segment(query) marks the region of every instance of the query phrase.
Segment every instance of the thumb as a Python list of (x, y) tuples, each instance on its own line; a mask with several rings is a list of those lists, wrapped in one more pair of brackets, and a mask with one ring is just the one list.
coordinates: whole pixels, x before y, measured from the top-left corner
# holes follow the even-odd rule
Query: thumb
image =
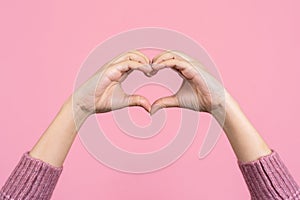
[(129, 106), (138, 106), (142, 107), (148, 112), (150, 112), (151, 106), (150, 102), (143, 96), (139, 95), (127, 95), (126, 99), (128, 104), (126, 105)]
[(152, 115), (158, 111), (159, 110), (163, 108), (174, 107), (179, 107), (179, 102), (176, 96), (174, 95), (170, 96), (169, 96), (161, 98), (157, 100), (152, 104), (150, 114)]

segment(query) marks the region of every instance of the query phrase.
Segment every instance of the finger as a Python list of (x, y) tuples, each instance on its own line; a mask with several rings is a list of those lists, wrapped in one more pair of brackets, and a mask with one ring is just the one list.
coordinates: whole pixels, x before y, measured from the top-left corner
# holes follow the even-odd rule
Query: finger
[(156, 62), (158, 58), (167, 53), (171, 51), (167, 50), (165, 51), (164, 51), (158, 54), (153, 57), (151, 63), (155, 63)]
[(127, 53), (123, 54), (114, 60), (113, 61), (112, 63), (115, 63), (113, 64), (125, 61), (134, 61), (145, 64), (148, 64), (146, 60), (141, 56), (137, 54), (133, 53)]
[(152, 63), (156, 63), (156, 65), (159, 61), (160, 63), (164, 56), (165, 57), (169, 57), (167, 56), (168, 54), (171, 58), (172, 56), (171, 57), (172, 51), (171, 50), (167, 50), (165, 51), (164, 51), (161, 53), (152, 58)]
[(136, 50), (133, 50), (122, 54), (111, 62), (116, 63), (128, 60), (133, 60), (137, 62), (139, 62), (145, 64), (149, 64), (150, 62), (148, 58), (142, 53)]
[(132, 53), (134, 53), (138, 55), (139, 55), (144, 58), (145, 62), (145, 63), (150, 64), (150, 59), (143, 53), (137, 50), (133, 50)]
[(195, 59), (182, 52), (175, 50), (173, 50), (172, 53), (176, 56), (182, 60), (187, 60), (185, 61), (191, 62), (191, 61), (195, 60)]
[(180, 70), (185, 69), (183, 68), (188, 67), (188, 63), (187, 63), (183, 61), (175, 60), (171, 59), (173, 60), (166, 60), (158, 64), (154, 64), (153, 62), (152, 66), (153, 70), (158, 71), (165, 68), (172, 68)]
[(165, 60), (165, 59), (169, 59), (173, 58), (173, 54), (171, 52), (173, 51), (168, 50), (166, 51), (165, 51), (157, 55), (152, 59), (152, 63), (155, 64), (157, 64)]
[(128, 106), (138, 106), (142, 107), (148, 112), (150, 112), (151, 108), (151, 104), (150, 103), (144, 96), (138, 95), (129, 95), (126, 97), (127, 103), (128, 104), (123, 107)]
[[(168, 53), (166, 53), (162, 58), (158, 58), (163, 60), (161, 60), (158, 64), (153, 63), (152, 66), (153, 72), (150, 73), (154, 74), (157, 73), (160, 69), (167, 68), (171, 68), (176, 71), (187, 79), (192, 79), (197, 73), (201, 73), (201, 71), (209, 72), (201, 63), (186, 55), (176, 51), (171, 51), (173, 52), (172, 54)], [(177, 53), (179, 54), (176, 58), (175, 54)], [(163, 59), (163, 57), (166, 59)]]
[(176, 96), (175, 95), (171, 95), (173, 96), (164, 97), (157, 100), (152, 104), (150, 114), (152, 115), (158, 111), (159, 110), (163, 108), (174, 107), (179, 107), (179, 102)]
[(138, 62), (132, 61), (125, 61), (115, 64), (109, 68), (107, 69), (111, 71), (111, 73), (115, 73), (117, 71), (118, 73), (116, 78), (120, 78), (125, 74), (130, 72), (133, 70), (138, 70), (142, 72), (147, 75), (148, 74), (153, 70), (151, 66), (148, 64), (143, 64)]
[(168, 50), (170, 51), (166, 51), (162, 53), (156, 57), (153, 58), (152, 61), (153, 64), (159, 64), (164, 61), (173, 59), (180, 60), (185, 60), (180, 54), (180, 53), (176, 51), (172, 51)]
[(196, 75), (197, 71), (192, 64), (186, 61), (182, 60), (175, 60), (171, 59), (173, 60), (167, 60), (160, 63), (161, 64), (152, 65), (152, 67), (154, 71), (158, 71), (165, 68), (169, 68), (173, 69), (181, 74), (187, 79), (192, 79)]

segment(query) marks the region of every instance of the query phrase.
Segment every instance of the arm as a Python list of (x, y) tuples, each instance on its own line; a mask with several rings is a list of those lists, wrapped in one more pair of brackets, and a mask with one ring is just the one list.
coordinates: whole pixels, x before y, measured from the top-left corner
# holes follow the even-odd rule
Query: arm
[[(112, 110), (119, 109), (129, 106), (140, 106), (149, 112), (150, 104), (145, 97), (137, 95), (130, 95), (126, 94), (121, 87), (121, 83), (128, 75), (133, 70), (140, 70), (146, 74), (150, 72), (152, 69), (149, 64), (149, 59), (141, 53), (137, 51), (133, 51), (121, 55), (102, 67), (73, 94), (63, 105), (59, 113), (37, 143), (33, 148), (30, 153), (32, 157), (40, 159), (57, 167), (61, 167), (76, 136), (77, 132), (86, 119), (92, 114), (108, 112)], [(117, 95), (118, 99), (112, 103), (111, 99)]]
[[(15, 199), (29, 199), (33, 200), (50, 199), (53, 191), (61, 173), (64, 161), (71, 147), (80, 127), (89, 116), (95, 113), (101, 113), (110, 111), (114, 109), (119, 109), (128, 106), (140, 106), (149, 111), (150, 109), (150, 104), (145, 97), (137, 95), (129, 95), (124, 92), (121, 87), (121, 83), (128, 75), (133, 70), (139, 70), (147, 74), (152, 70), (148, 60), (144, 55), (137, 51), (133, 51), (121, 55), (102, 67), (88, 80), (69, 97), (63, 105), (55, 118), (29, 153), (25, 153), (5, 184), (0, 191), (0, 199), (6, 200)], [(111, 101), (113, 95), (119, 95), (113, 106)]]
[(272, 152), (240, 109), (237, 103), (217, 80), (198, 62), (184, 54), (179, 52), (165, 52), (153, 59), (153, 66), (154, 70), (159, 70), (163, 68), (170, 67), (179, 73), (183, 78), (183, 82), (178, 92), (174, 95), (156, 100), (152, 105), (151, 114), (155, 113), (159, 109), (166, 107), (173, 107), (171, 106), (186, 108), (197, 111), (211, 113), (223, 128), (239, 161), (244, 162), (253, 161)]
[[(283, 162), (280, 158), (277, 152), (272, 151), (267, 145), (246, 117), (235, 100), (229, 95), (227, 95), (226, 102), (226, 113), (225, 122), (223, 126), (223, 129), (238, 159), (238, 163), (251, 195), (252, 199), (263, 199), (267, 200), (272, 199), (300, 199), (300, 189)], [(219, 117), (217, 113), (214, 117), (219, 121)]]
[[(223, 129), (232, 147), (237, 158), (241, 162), (248, 162), (256, 160), (261, 157), (271, 154), (271, 150), (241, 110), (237, 102), (226, 92), (225, 95), (225, 113), (226, 117), (223, 125)], [(216, 120), (221, 124), (221, 121), (224, 115), (220, 115), (217, 111), (213, 115)]]
[(239, 165), (250, 192), (252, 199), (300, 199), (300, 188), (294, 180), (276, 152), (272, 152), (271, 150), (241, 110), (238, 104), (216, 79), (198, 62), (184, 54), (179, 52), (175, 52), (167, 51), (153, 59), (153, 70), (158, 70), (168, 67), (173, 69), (183, 77), (183, 82), (181, 87), (177, 93), (171, 96), (159, 99), (152, 104), (151, 114), (155, 113), (159, 109), (167, 107), (180, 107), (202, 112), (207, 112), (212, 114), (222, 127), (231, 145), (238, 160)]
[[(39, 140), (32, 149), (29, 154), (31, 157), (39, 159), (56, 167), (60, 167), (62, 166), (67, 155), (75, 139), (77, 134), (76, 127), (73, 117), (72, 104), (72, 100), (70, 97), (63, 105), (55, 118)], [(77, 108), (74, 114), (79, 120), (83, 123), (89, 115)]]

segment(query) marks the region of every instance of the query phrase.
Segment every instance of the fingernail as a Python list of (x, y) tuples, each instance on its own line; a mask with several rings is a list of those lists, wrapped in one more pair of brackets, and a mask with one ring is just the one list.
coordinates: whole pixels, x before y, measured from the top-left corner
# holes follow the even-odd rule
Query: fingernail
[(144, 74), (148, 77), (151, 77), (151, 72), (149, 72), (147, 73)]
[(159, 109), (159, 107), (155, 106), (151, 108), (150, 114), (151, 116), (155, 114)]
[(149, 107), (148, 109), (147, 107), (147, 112), (150, 113), (151, 111), (151, 107)]
[(152, 116), (156, 113), (153, 111), (153, 113), (151, 110), (150, 115), (151, 116)]

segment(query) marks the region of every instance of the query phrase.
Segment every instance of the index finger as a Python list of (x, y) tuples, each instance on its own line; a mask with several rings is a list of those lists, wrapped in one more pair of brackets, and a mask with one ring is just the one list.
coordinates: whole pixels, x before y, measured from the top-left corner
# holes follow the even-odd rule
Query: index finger
[(164, 61), (159, 64), (152, 65), (152, 68), (156, 71), (158, 71), (165, 68), (170, 68), (178, 72), (185, 78), (188, 79), (193, 79), (197, 71), (193, 66), (192, 64), (184, 60), (180, 61), (180, 60), (171, 59), (169, 60)]
[(159, 64), (164, 61), (167, 60), (171, 59), (175, 59), (178, 57), (171, 52), (173, 51), (167, 50), (156, 56), (152, 59), (152, 64)]
[(150, 64), (150, 60), (149, 59), (146, 55), (141, 52), (137, 50), (133, 50), (132, 53), (134, 53), (138, 55), (139, 55), (144, 58), (146, 64)]
[(150, 64), (143, 58), (145, 57), (143, 57), (138, 54), (131, 52), (127, 52), (123, 54), (118, 57), (115, 60), (114, 59), (112, 63), (114, 64), (126, 61), (133, 61), (144, 64)]

